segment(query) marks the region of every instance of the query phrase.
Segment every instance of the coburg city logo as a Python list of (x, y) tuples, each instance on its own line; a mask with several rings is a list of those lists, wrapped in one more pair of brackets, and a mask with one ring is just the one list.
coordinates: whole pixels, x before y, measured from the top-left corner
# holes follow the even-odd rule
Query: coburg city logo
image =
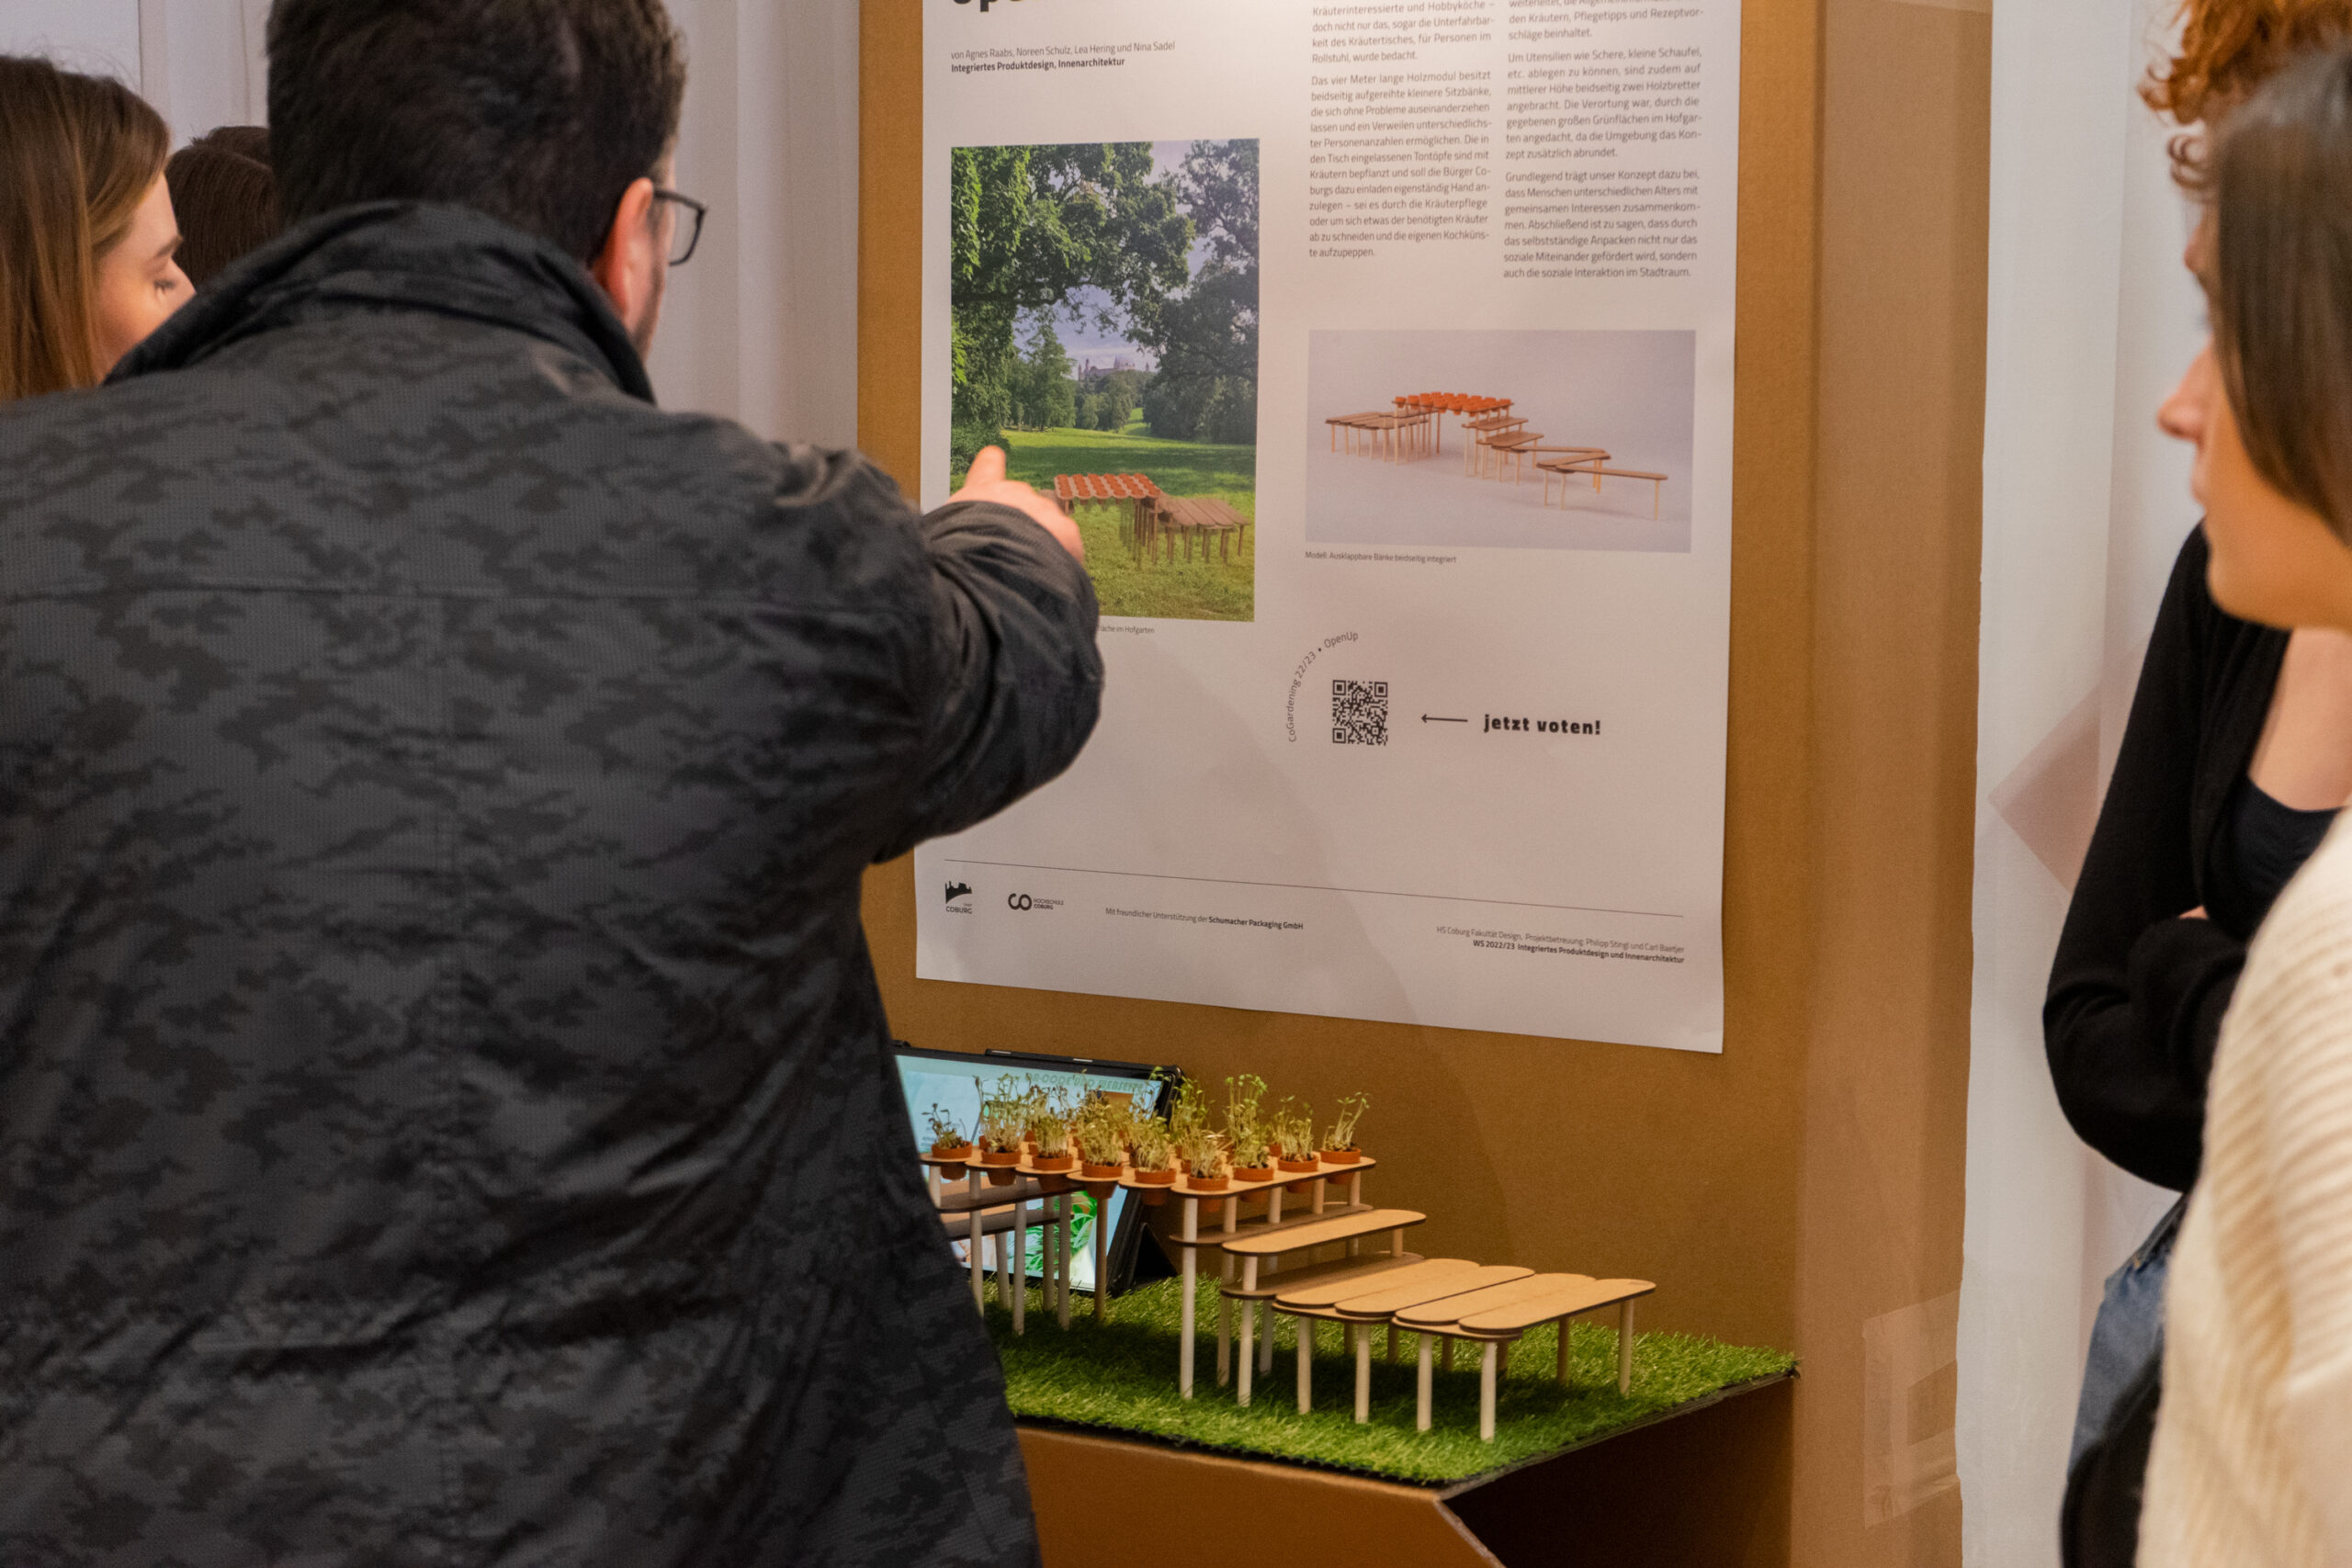
[(945, 901), (952, 904), (960, 898), (971, 897), (973, 890), (970, 886), (963, 883), (952, 881), (946, 885)]

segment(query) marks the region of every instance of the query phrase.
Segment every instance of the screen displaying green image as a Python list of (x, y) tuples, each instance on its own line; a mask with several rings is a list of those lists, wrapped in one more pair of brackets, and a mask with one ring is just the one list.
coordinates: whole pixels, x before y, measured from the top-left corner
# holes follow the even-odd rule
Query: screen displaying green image
[[(923, 1051), (903, 1045), (898, 1048), (898, 1063), (910, 1115), (910, 1135), (917, 1155), (928, 1152), (931, 1140), (924, 1127), (934, 1110), (968, 1135), (976, 1129), (983, 1100), (1036, 1085), (1068, 1091), (1073, 1100), (1091, 1092), (1134, 1094), (1142, 1111), (1155, 1111), (1168, 1086), (1165, 1077), (1155, 1082), (1150, 1066), (1038, 1055), (981, 1055)], [(1094, 1292), (1094, 1226), (1104, 1225), (1104, 1256), (1112, 1261), (1114, 1287), (1119, 1261), (1132, 1255), (1133, 1241), (1122, 1234), (1134, 1222), (1135, 1193), (1123, 1190), (1114, 1192), (1099, 1214), (1093, 1199), (1081, 1191), (1074, 1197), (1071, 1241), (1073, 1291)], [(1040, 1228), (1027, 1232), (1027, 1273), (1031, 1279), (1043, 1279), (1046, 1233)], [(967, 1242), (949, 1228), (948, 1235), (959, 1263), (968, 1265)], [(989, 1242), (986, 1261), (994, 1268), (994, 1241)]]

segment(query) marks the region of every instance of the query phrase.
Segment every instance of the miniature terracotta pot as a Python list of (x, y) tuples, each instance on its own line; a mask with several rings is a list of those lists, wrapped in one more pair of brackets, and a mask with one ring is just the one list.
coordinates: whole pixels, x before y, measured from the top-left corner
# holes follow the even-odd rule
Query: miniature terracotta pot
[(1124, 1166), (1116, 1163), (1098, 1163), (1082, 1161), (1082, 1173), (1087, 1179), (1102, 1180), (1115, 1180), (1123, 1175)]
[(944, 1165), (937, 1167), (942, 1181), (950, 1183), (965, 1179), (967, 1174), (967, 1163)]
[(1323, 1163), (1329, 1165), (1352, 1165), (1360, 1162), (1363, 1156), (1359, 1149), (1351, 1148), (1343, 1150), (1324, 1150), (1320, 1156)]
[(1261, 1167), (1237, 1167), (1234, 1173), (1235, 1179), (1246, 1182), (1264, 1182), (1272, 1180), (1277, 1173), (1272, 1166)]
[(1171, 1169), (1136, 1170), (1133, 1179), (1137, 1185), (1165, 1187), (1173, 1185), (1179, 1173)]
[(931, 1150), (932, 1158), (949, 1161), (960, 1164), (968, 1164), (973, 1152), (970, 1145), (967, 1143), (952, 1145), (936, 1145)]
[(1076, 1156), (1068, 1153), (1051, 1156), (1035, 1156), (1031, 1162), (1033, 1168), (1042, 1172), (1058, 1172), (1072, 1169), (1076, 1163)]
[(990, 1150), (981, 1153), (979, 1162), (986, 1171), (989, 1184), (992, 1186), (1012, 1186), (1017, 1179), (1017, 1172), (1011, 1168), (1017, 1164), (1021, 1156), (1017, 1150)]
[(1278, 1159), (1277, 1164), (1281, 1170), (1287, 1173), (1314, 1173), (1318, 1168), (1318, 1162), (1314, 1158), (1295, 1159), (1285, 1156)]
[(1228, 1187), (1230, 1179), (1223, 1176), (1210, 1177), (1187, 1176), (1185, 1183), (1185, 1190), (1196, 1192), (1209, 1192), (1223, 1191)]
[(1155, 1189), (1145, 1191), (1141, 1195), (1142, 1201), (1147, 1208), (1155, 1208), (1161, 1206), (1165, 1202), (1166, 1191)]

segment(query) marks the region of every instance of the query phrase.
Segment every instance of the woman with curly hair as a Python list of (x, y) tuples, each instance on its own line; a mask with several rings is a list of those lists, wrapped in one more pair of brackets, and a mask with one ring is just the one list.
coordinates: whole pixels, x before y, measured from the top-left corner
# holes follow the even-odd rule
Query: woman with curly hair
[(0, 56), (0, 402), (96, 385), (120, 358), (178, 309), (193, 292), (175, 258), (179, 237), (164, 175), (169, 132), (153, 108), (116, 81), (63, 72), (42, 60)]
[[(2045, 1043), (2058, 1100), (2077, 1134), (2117, 1166), (2184, 1194), (2199, 1179), (2209, 1077), (2221, 1028), (2253, 936), (2279, 891), (2316, 847), (2352, 792), (2352, 637), (2328, 627), (2273, 628), (2230, 615), (2208, 590), (2211, 542), (2201, 525), (2183, 543), (2153, 631), (2115, 769), (2055, 955), (2044, 1011)], [(2164, 1281), (2182, 1207), (2178, 1204), (2109, 1281), (2088, 1356), (2070, 1463), (2063, 1540), (2072, 1568), (2132, 1562), (2147, 1447), (2160, 1394)], [(2177, 183), (2205, 208), (2184, 258), (2200, 273), (2211, 231), (2209, 152), (2241, 107), (2301, 52), (2352, 39), (2352, 0), (2186, 0), (2178, 51), (2150, 74), (2142, 96), (2182, 129), (2171, 145)]]
[[(2149, 1568), (2321, 1568), (2352, 1562), (2352, 825), (2336, 825), (2286, 889), (2254, 942), (2224, 1024), (2210, 1083), (2200, 1177), (2181, 1231), (2167, 1295), (2164, 1381), (2136, 1559)], [(2352, 637), (2352, 49), (2338, 48), (2297, 63), (2235, 107), (2211, 152), (2210, 239), (2202, 252), (2213, 335), (2161, 412), (2163, 428), (2197, 447), (2191, 485), (2207, 510), (2211, 593), (2227, 613), (2268, 626)]]

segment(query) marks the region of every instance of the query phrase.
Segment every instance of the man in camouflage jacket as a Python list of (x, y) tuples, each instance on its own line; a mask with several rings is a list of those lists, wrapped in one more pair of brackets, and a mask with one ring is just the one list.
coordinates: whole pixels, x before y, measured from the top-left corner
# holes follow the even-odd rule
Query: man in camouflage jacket
[(726, 421), (661, 413), (622, 316), (571, 253), (465, 208), (405, 202), (340, 209), (244, 263), (138, 353), (108, 388), (0, 413), (0, 1563), (220, 1565), (1025, 1563), (1037, 1551), (998, 1369), (919, 1182), (858, 908), (863, 868), (999, 809), (1068, 765), (1094, 724), (1101, 680), (1089, 580), (1046, 529), (1006, 505), (959, 503), (921, 519), (861, 457), (763, 442)]

